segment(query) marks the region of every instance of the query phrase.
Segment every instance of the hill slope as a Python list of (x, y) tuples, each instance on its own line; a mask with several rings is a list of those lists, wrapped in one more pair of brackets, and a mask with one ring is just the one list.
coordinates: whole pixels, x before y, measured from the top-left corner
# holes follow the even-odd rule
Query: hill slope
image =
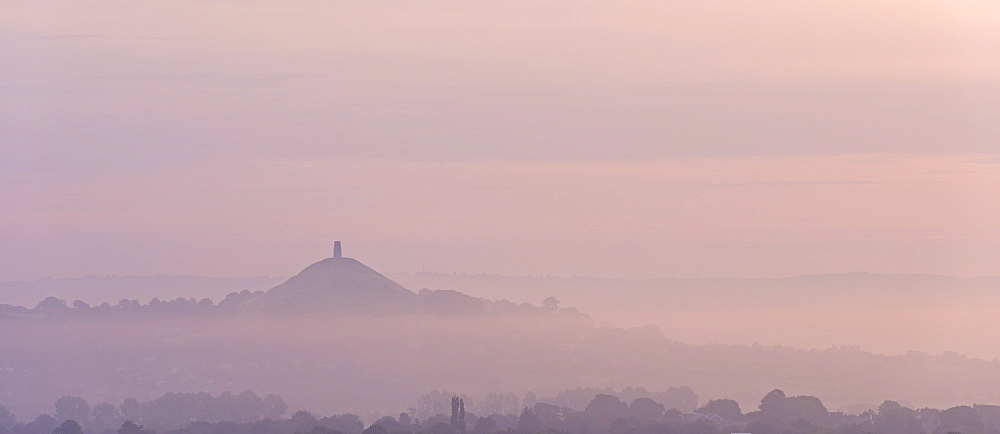
[(297, 314), (320, 313), (397, 313), (417, 310), (420, 305), (417, 295), (390, 279), (352, 258), (328, 258), (309, 266), (283, 283), (240, 305), (240, 310), (247, 312), (256, 312)]

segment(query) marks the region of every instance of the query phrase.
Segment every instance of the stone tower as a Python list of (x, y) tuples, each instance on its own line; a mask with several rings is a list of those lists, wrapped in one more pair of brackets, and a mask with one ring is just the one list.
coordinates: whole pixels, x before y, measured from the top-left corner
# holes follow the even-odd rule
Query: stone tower
[(335, 241), (334, 244), (334, 258), (342, 258), (342, 250), (341, 241)]

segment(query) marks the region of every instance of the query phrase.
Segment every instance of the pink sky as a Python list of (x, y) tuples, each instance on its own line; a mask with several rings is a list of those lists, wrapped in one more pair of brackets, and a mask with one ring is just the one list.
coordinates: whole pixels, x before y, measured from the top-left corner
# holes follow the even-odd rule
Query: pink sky
[(852, 271), (1000, 275), (1000, 81), (1000, 5), (993, 1), (554, 2), (544, 1), (462, 2), (147, 1), (139, 2), (0, 2), (0, 259), (0, 280), (101, 274), (287, 275), (326, 255), (333, 239), (345, 240), (345, 252), (378, 269), (606, 276), (771, 276)]

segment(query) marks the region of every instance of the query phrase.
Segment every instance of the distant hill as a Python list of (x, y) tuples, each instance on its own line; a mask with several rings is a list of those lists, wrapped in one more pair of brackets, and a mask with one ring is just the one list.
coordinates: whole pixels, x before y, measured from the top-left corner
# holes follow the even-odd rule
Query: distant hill
[(994, 313), (1000, 309), (1000, 277), (961, 278), (942, 275), (849, 273), (768, 278), (637, 279), (432, 273), (389, 273), (391, 278), (410, 288), (453, 289), (475, 297), (537, 303), (550, 296), (591, 315), (598, 322), (607, 321), (616, 326), (657, 325), (671, 338), (684, 342), (704, 344), (713, 343), (788, 345), (800, 348), (828, 348), (841, 345), (858, 345), (876, 353), (900, 354), (913, 350), (935, 353), (951, 351), (987, 358), (1000, 358), (1000, 349), (982, 344), (980, 335), (968, 331), (993, 329), (1000, 325)]
[[(968, 331), (993, 329), (997, 300), (994, 280), (917, 276), (882, 276), (859, 273), (779, 279), (622, 280), (420, 275), (441, 278), (416, 294), (354, 259), (330, 258), (312, 264), (287, 281), (257, 295), (244, 290), (218, 305), (181, 300), (99, 306), (49, 301), (34, 309), (0, 309), (0, 347), (15, 351), (0, 351), (0, 402), (20, 415), (48, 411), (56, 398), (69, 395), (116, 404), (128, 396), (147, 399), (169, 392), (218, 392), (249, 389), (280, 393), (293, 406), (329, 412), (370, 408), (402, 409), (427, 390), (444, 388), (482, 395), (496, 390), (550, 394), (568, 387), (620, 387), (637, 384), (657, 390), (685, 384), (707, 397), (729, 397), (751, 407), (771, 388), (821, 396), (833, 407), (900, 397), (922, 405), (949, 406), (956, 403), (1000, 401), (1000, 361), (969, 358), (953, 353), (934, 355), (904, 351), (943, 344), (988, 351), (981, 334)], [(560, 308), (561, 301), (604, 315), (619, 312), (621, 321), (650, 322), (660, 327), (620, 328), (600, 325), (572, 308)], [(810, 350), (769, 346), (768, 340), (808, 348), (825, 339), (877, 349), (900, 348), (893, 357), (874, 354), (855, 346)], [(124, 298), (178, 295), (138, 288), (144, 278)], [(734, 341), (745, 345), (692, 345), (677, 341)], [(541, 307), (517, 302), (527, 299), (545, 300)], [(33, 292), (34, 301), (53, 294)]]
[[(801, 275), (773, 278), (661, 278), (645, 279), (483, 274), (424, 272), (386, 273), (391, 278), (411, 288), (443, 288), (460, 287), (473, 296), (496, 298), (508, 298), (514, 301), (531, 301), (549, 292), (553, 295), (592, 294), (610, 290), (629, 293), (647, 293), (651, 291), (686, 289), (710, 290), (717, 295), (732, 295), (749, 290), (776, 292), (796, 291), (808, 288), (851, 296), (861, 294), (878, 297), (883, 297), (894, 289), (905, 288), (910, 292), (923, 293), (965, 289), (969, 290), (1000, 289), (1000, 277), (983, 277), (963, 278), (941, 275), (917, 274), (880, 274), (860, 272), (814, 275)], [(816, 294), (802, 293), (803, 298), (813, 298)]]
[[(261, 314), (316, 315), (330, 317), (361, 317), (390, 314), (471, 315), (551, 314), (558, 311), (589, 323), (591, 319), (574, 309), (559, 309), (557, 305), (535, 306), (529, 303), (515, 304), (505, 300), (494, 301), (470, 296), (454, 290), (437, 290), (421, 289), (418, 295), (354, 259), (337, 257), (322, 260), (307, 267), (293, 277), (266, 291), (256, 288), (280, 278), (256, 278), (240, 279), (150, 276), (110, 277), (54, 280), (45, 278), (36, 282), (14, 282), (14, 286), (27, 300), (23, 304), (0, 303), (0, 319), (52, 319), (59, 318), (92, 319), (155, 317), (208, 317), (241, 313), (250, 316)], [(179, 292), (189, 292), (205, 285), (217, 293), (214, 299), (200, 296), (178, 296)], [(106, 289), (115, 285), (123, 286), (115, 293)], [(247, 282), (255, 284), (248, 289)], [(109, 298), (117, 294), (119, 299)]]
[[(103, 301), (115, 305), (121, 299), (133, 299), (145, 303), (155, 297), (166, 302), (180, 297), (221, 301), (228, 293), (249, 291), (231, 302), (251, 298), (249, 292), (276, 290), (240, 309), (246, 312), (308, 313), (397, 313), (421, 309), (436, 313), (508, 312), (528, 301), (537, 305), (550, 296), (591, 316), (594, 320), (625, 327), (656, 325), (674, 340), (697, 344), (722, 343), (737, 344), (788, 345), (800, 348), (827, 348), (843, 345), (858, 345), (875, 353), (902, 354), (911, 349), (934, 354), (951, 351), (989, 359), (1000, 358), (1000, 349), (982, 344), (980, 336), (968, 330), (993, 329), (999, 324), (994, 314), (1000, 307), (1000, 277), (959, 278), (935, 275), (899, 275), (855, 273), (748, 279), (719, 278), (671, 279), (558, 278), (554, 277), (418, 273), (380, 274), (356, 261), (346, 259), (336, 265), (325, 260), (284, 284), (281, 277), (227, 278), (176, 276), (115, 276), (0, 283), (0, 303), (33, 307), (50, 295), (67, 301), (68, 306), (78, 299), (96, 306)], [(404, 288), (421, 293), (416, 297)]]
[(239, 306), (240, 310), (246, 312), (287, 313), (291, 314), (353, 312), (376, 313), (396, 313), (414, 311), (420, 308), (420, 301), (417, 295), (353, 258), (328, 258), (309, 266), (285, 282), (269, 290), (262, 295), (248, 300)]
[(221, 301), (228, 293), (246, 290), (252, 292), (266, 290), (282, 282), (287, 277), (220, 277), (174, 276), (154, 275), (156, 276), (91, 276), (76, 278), (63, 278), (59, 279), (45, 278), (32, 281), (16, 281), (0, 283), (0, 304), (5, 304), (32, 307), (45, 298), (51, 296), (70, 301), (81, 300), (94, 305), (106, 302), (113, 305), (122, 299), (137, 300), (145, 303), (154, 298), (165, 300), (181, 298), (211, 299), (216, 302)]

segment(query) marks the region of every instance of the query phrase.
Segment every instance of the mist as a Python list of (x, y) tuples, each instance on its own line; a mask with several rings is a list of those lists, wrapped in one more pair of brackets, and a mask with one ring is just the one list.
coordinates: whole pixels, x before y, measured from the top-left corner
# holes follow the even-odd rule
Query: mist
[[(279, 394), (292, 410), (307, 410), (316, 414), (395, 415), (406, 410), (431, 390), (448, 390), (481, 400), (492, 392), (552, 397), (565, 390), (583, 387), (620, 389), (634, 386), (657, 392), (680, 386), (691, 388), (704, 403), (711, 398), (734, 398), (745, 408), (754, 408), (761, 396), (774, 389), (819, 396), (830, 409), (903, 397), (913, 405), (945, 408), (962, 403), (1000, 400), (995, 383), (980, 381), (1000, 368), (1000, 364), (951, 354), (935, 356), (913, 352), (898, 356), (879, 356), (851, 346), (804, 352), (787, 347), (756, 346), (692, 345), (670, 340), (656, 327), (623, 328), (600, 326), (574, 309), (498, 303), (475, 314), (449, 300), (438, 314), (329, 317), (297, 315), (195, 312), (165, 305), (101, 314), (98, 308), (67, 308), (60, 318), (27, 320), (5, 319), (1, 346), (14, 349), (0, 357), (4, 390), (3, 403), (17, 415), (31, 415), (49, 411), (53, 402), (61, 396), (79, 396), (91, 402), (119, 403), (130, 397), (145, 402), (170, 392), (237, 393), (244, 390)], [(707, 318), (702, 324), (718, 321), (723, 315)], [(55, 315), (43, 307), (35, 315)]]
[(991, 343), (1000, 301), (1000, 56), (1000, 5), (991, 0), (699, 1), (336, 1), (0, 1), (0, 434), (494, 434), (498, 433), (675, 434), (1000, 434), (1000, 349)]

